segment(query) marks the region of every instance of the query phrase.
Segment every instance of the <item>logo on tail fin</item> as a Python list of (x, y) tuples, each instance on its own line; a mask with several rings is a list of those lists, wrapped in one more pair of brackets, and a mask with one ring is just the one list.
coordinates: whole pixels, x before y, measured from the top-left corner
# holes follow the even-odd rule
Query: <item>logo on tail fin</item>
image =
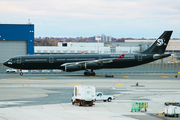
[(157, 46), (162, 46), (164, 44), (165, 46), (164, 41), (163, 39), (158, 39), (157, 42)]

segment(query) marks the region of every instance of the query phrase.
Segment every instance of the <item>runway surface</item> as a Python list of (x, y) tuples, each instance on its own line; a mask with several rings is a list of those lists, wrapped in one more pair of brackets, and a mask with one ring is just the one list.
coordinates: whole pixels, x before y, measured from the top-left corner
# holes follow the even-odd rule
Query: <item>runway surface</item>
[[(20, 76), (17, 74), (0, 74), (0, 120), (15, 120), (13, 119), (22, 120), (27, 119), (34, 120), (47, 120), (51, 119), (55, 120), (74, 119), (82, 120), (86, 119), (92, 120), (96, 119), (119, 120), (119, 119), (126, 120), (131, 120), (138, 119), (142, 120), (146, 119), (149, 120), (176, 119), (180, 119), (180, 118), (168, 118), (161, 115), (156, 114), (164, 112), (164, 102), (170, 102), (174, 99), (176, 102), (180, 102), (180, 78), (175, 78), (175, 74), (137, 74), (117, 75), (113, 78), (105, 78), (104, 75), (91, 76), (75, 75), (49, 74), (25, 74), (24, 76)], [(96, 90), (104, 93), (105, 94), (115, 94), (116, 99), (111, 102), (107, 102), (99, 101), (95, 102), (95, 105), (91, 107), (87, 106), (80, 107), (71, 105), (71, 99), (74, 85), (92, 85), (96, 86)], [(131, 112), (131, 107), (133, 102), (148, 102), (148, 107), (147, 112)], [(140, 86), (134, 86), (138, 82)]]

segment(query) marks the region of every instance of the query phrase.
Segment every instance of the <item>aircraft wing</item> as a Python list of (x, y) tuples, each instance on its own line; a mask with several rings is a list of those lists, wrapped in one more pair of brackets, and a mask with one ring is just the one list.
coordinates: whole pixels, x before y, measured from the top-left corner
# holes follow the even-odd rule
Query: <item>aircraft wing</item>
[(98, 63), (96, 64), (110, 63), (114, 61), (112, 60), (124, 58), (124, 55), (126, 54), (122, 54), (122, 55), (116, 58), (102, 59), (95, 60), (87, 61), (73, 62), (69, 63), (65, 63), (60, 66), (64, 66), (73, 65), (76, 66), (85, 66), (86, 63)]

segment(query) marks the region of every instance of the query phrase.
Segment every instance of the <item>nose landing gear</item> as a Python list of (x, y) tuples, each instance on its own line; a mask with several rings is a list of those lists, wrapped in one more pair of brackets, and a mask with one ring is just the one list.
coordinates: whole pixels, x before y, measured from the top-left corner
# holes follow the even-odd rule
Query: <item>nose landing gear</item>
[(95, 76), (96, 75), (95, 72), (93, 72), (92, 68), (91, 71), (86, 70), (84, 73), (85, 76)]
[(20, 72), (20, 76), (23, 76), (23, 74), (24, 73)]
[(23, 76), (22, 70), (20, 68), (19, 70), (20, 76)]

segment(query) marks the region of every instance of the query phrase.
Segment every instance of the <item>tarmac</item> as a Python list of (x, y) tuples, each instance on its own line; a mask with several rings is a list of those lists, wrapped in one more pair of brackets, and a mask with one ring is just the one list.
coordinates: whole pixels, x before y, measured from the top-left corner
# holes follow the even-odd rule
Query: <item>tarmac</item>
[[(114, 78), (105, 78), (105, 75), (88, 76), (78, 75), (49, 74), (24, 74), (23, 76), (19, 76), (19, 74), (0, 74), (0, 120), (50, 120), (48, 119), (57, 120), (67, 120), (71, 119), (78, 120), (94, 120), (98, 119), (111, 120), (154, 120), (175, 120), (180, 118), (166, 117), (160, 113), (164, 112), (164, 102), (170, 102), (174, 99), (175, 102), (180, 102), (180, 78), (175, 78), (175, 74), (168, 74), (137, 74), (115, 75)], [(102, 92), (105, 94), (114, 94), (116, 99), (111, 102), (96, 101), (93, 106), (79, 106), (71, 104), (71, 99), (74, 85), (91, 85), (96, 86), (96, 92)], [(148, 102), (148, 107), (146, 112), (131, 112), (132, 102)], [(138, 81), (138, 86), (135, 85)]]

